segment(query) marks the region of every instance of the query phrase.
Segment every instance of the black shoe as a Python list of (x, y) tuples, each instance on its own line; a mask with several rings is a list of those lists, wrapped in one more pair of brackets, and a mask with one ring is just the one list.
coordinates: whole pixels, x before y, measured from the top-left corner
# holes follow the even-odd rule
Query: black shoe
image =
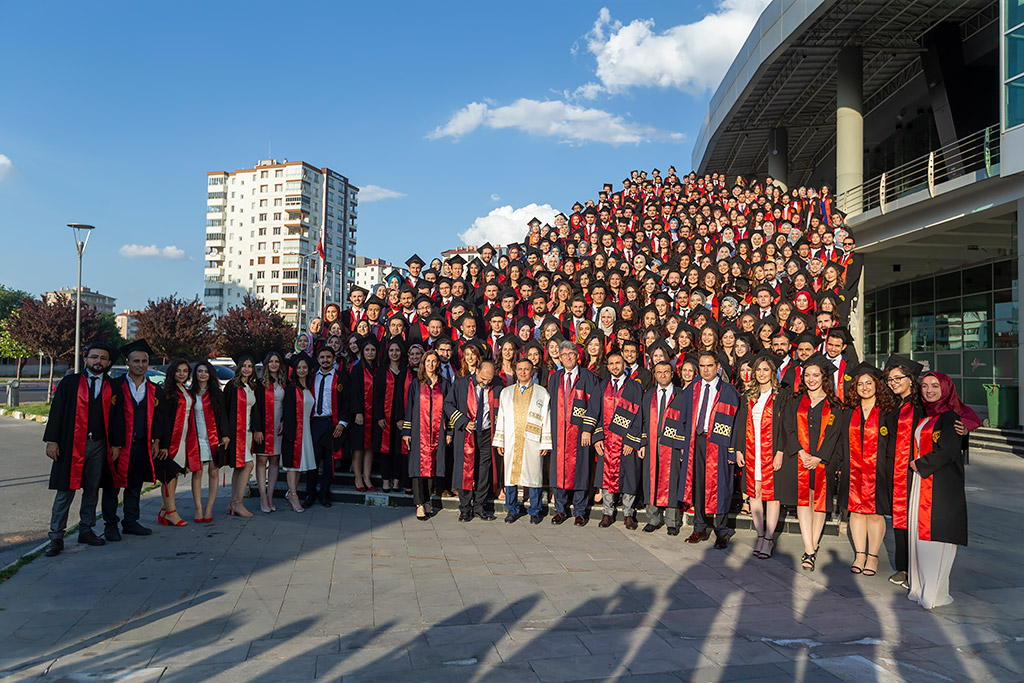
[(496, 520), (496, 516), (490, 512), (484, 512), (476, 516), (480, 519), (486, 521), (492, 521)]
[(667, 531), (668, 535), (673, 536), (678, 536), (680, 532), (679, 528), (677, 527), (668, 527)]
[(90, 529), (85, 529), (79, 533), (77, 542), (83, 544), (87, 544), (91, 546), (102, 546), (106, 544), (106, 541), (98, 536)]
[(473, 518), (472, 513), (468, 513), (462, 512), (464, 513), (460, 513), (458, 520), (460, 522), (470, 522)]
[(54, 539), (49, 542), (44, 554), (48, 557), (53, 557), (59, 555), (62, 551), (64, 547), (64, 543), (62, 539)]
[(537, 514), (539, 515), (531, 515), (530, 518), (530, 523), (534, 525), (538, 525), (541, 523), (542, 519), (542, 515)]
[(116, 527), (105, 528), (104, 532), (103, 537), (107, 542), (118, 542), (122, 540), (121, 534)]
[(661, 525), (655, 525), (648, 523), (643, 527), (642, 531), (647, 533), (651, 533), (655, 531), (661, 527)]
[(122, 524), (122, 531), (124, 534), (145, 536), (150, 535), (153, 533), (151, 529), (143, 526), (137, 522), (127, 522)]
[(716, 535), (716, 540), (714, 544), (714, 549), (726, 549), (728, 546), (728, 536), (720, 536)]
[(332, 507), (332, 502), (329, 495), (322, 495), (319, 499), (320, 504), (324, 507), (328, 508)]
[(584, 526), (587, 524), (588, 518), (582, 515), (576, 515), (574, 522), (575, 526)]
[(563, 523), (567, 518), (563, 513), (556, 512), (551, 519), (551, 523), (555, 525), (559, 525)]
[(305, 497), (302, 501), (302, 507), (307, 509), (315, 505), (317, 501), (317, 497), (315, 495), (311, 495)]
[(509, 512), (504, 519), (505, 524), (511, 524), (517, 521), (520, 516)]

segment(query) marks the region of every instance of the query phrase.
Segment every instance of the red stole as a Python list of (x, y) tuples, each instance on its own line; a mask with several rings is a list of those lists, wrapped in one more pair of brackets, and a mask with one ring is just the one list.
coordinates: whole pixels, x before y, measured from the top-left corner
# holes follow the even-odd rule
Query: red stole
[[(774, 501), (774, 473), (773, 412), (775, 395), (773, 394), (766, 401), (760, 421), (760, 450), (761, 490), (762, 500), (769, 501)], [(747, 418), (745, 427), (746, 441), (745, 454), (746, 458), (745, 477), (746, 481), (747, 495), (752, 497), (756, 495), (755, 467), (752, 463), (753, 458), (757, 457), (755, 442), (754, 407), (757, 401), (747, 399)]]
[[(716, 514), (718, 507), (719, 445), (711, 439), (711, 429), (715, 423), (716, 415), (720, 412), (727, 415), (735, 415), (735, 407), (719, 404), (718, 400), (722, 385), (721, 380), (714, 396), (710, 397), (711, 403), (708, 409), (708, 431), (706, 435), (705, 476), (705, 514)], [(694, 418), (690, 425), (690, 434), (687, 463), (687, 473), (683, 501), (693, 506), (693, 490), (694, 462), (697, 431), (699, 426)], [(693, 394), (692, 416), (699, 416), (699, 409), (702, 390), (702, 380), (694, 379), (695, 386)]]
[[(123, 383), (122, 399), (124, 408), (125, 430), (124, 446), (118, 460), (109, 464), (115, 488), (125, 488), (127, 484), (127, 476), (132, 444), (135, 414), (135, 404), (129, 383), (133, 380), (126, 376)], [(151, 447), (153, 418), (156, 400), (155, 394), (156, 386), (149, 381), (145, 381), (146, 389), (146, 432), (145, 436), (146, 452), (149, 462), (150, 470), (153, 470)]]
[[(80, 488), (85, 459), (85, 452), (88, 435), (89, 400), (90, 400), (88, 380), (84, 372), (80, 378), (76, 399), (75, 417), (72, 448), (72, 454), (70, 480), (70, 490), (76, 490)], [(112, 401), (112, 391), (109, 385), (109, 379), (104, 377), (101, 384), (101, 391), (99, 399), (102, 403), (102, 408), (104, 424), (109, 430), (109, 414)], [(107, 443), (107, 457), (109, 462), (111, 456), (108, 438)]]
[(209, 392), (207, 391), (202, 394), (197, 400), (202, 402), (203, 415), (207, 438), (211, 454), (215, 453), (220, 443), (219, 435), (217, 430), (216, 421)]
[[(275, 417), (275, 393), (274, 391), (275, 383), (271, 382), (265, 385), (264, 390), (264, 421), (263, 430), (264, 436), (263, 453), (272, 454), (273, 450), (276, 432)], [(206, 413), (204, 404), (204, 417)]]
[[(245, 467), (246, 445), (246, 426), (247, 416), (252, 408), (248, 404), (244, 387), (236, 387), (236, 406), (234, 432), (234, 436), (235, 442), (233, 450), (235, 455), (232, 467), (241, 468)], [(337, 402), (336, 398), (332, 396), (332, 408)]]
[[(810, 399), (805, 393), (800, 400), (797, 417), (797, 429), (800, 448), (811, 454), (808, 419), (808, 415), (810, 408)], [(827, 479), (826, 466), (822, 463), (815, 468), (813, 498), (814, 510), (818, 512), (824, 512), (826, 507), (827, 485)], [(807, 506), (811, 504), (810, 498), (811, 494), (810, 471), (798, 462), (798, 506)], [(828, 423), (831, 416), (831, 410), (829, 402), (826, 398), (824, 402), (816, 450), (821, 448)]]
[(436, 461), (442, 423), (443, 401), (444, 397), (441, 388), (440, 378), (433, 386), (422, 383), (419, 387), (419, 449), (420, 469), (419, 476), (424, 477), (433, 477), (436, 470)]
[(623, 442), (623, 438), (619, 435), (610, 430), (614, 413), (620, 405), (627, 405), (635, 412), (636, 406), (622, 397), (626, 382), (630, 380), (623, 375), (618, 392), (614, 388), (614, 380), (607, 382), (602, 398), (602, 407), (604, 463), (602, 481), (602, 488), (606, 489), (613, 493), (619, 492), (619, 488)]
[[(185, 432), (185, 468), (191, 472), (198, 471), (201, 467), (198, 441), (193, 424), (186, 424), (185, 420), (186, 402), (184, 396), (179, 396), (176, 403), (174, 422), (172, 427), (171, 440), (168, 450), (170, 457), (174, 458), (177, 454), (180, 447), (182, 433)], [(188, 419), (194, 424), (194, 407)]]
[(371, 442), (373, 419), (373, 373), (364, 363), (362, 371), (363, 371), (363, 438), (361, 448), (368, 451), (372, 448)]
[[(931, 523), (933, 504), (933, 476), (921, 477), (920, 492), (918, 504), (918, 523), (917, 528), (919, 540), (932, 541)], [(931, 454), (940, 432), (934, 430), (938, 420), (938, 416), (924, 418), (921, 428), (921, 435), (916, 459)]]
[(292, 462), (286, 464), (288, 467), (297, 469), (300, 465), (301, 461), (303, 447), (304, 409), (304, 390), (301, 386), (297, 386), (292, 389), (296, 392), (295, 409), (295, 422), (296, 428), (294, 438), (292, 444)]
[[(411, 382), (414, 376), (414, 369), (410, 367), (407, 370), (403, 388), (400, 399), (401, 401), (401, 405), (405, 406), (409, 393)], [(405, 443), (404, 438), (401, 442), (401, 454), (408, 454), (409, 450)], [(411, 423), (411, 416), (406, 416), (409, 420)]]
[(385, 371), (385, 382), (383, 404), (383, 418), (385, 423), (382, 429), (381, 446), (381, 451), (390, 453), (391, 449), (391, 434), (393, 418), (393, 411), (395, 402), (396, 376), (388, 366)]
[(849, 478), (849, 511), (862, 514), (876, 514), (876, 471), (878, 454), (879, 410), (876, 404), (871, 410), (866, 421), (863, 418), (862, 408), (858, 407), (854, 410), (849, 427), (850, 461)]
[(556, 481), (552, 483), (556, 488), (573, 489), (575, 480), (579, 427), (571, 422), (574, 399), (584, 397), (582, 389), (576, 389), (580, 373), (578, 369), (568, 396), (565, 389), (565, 372), (558, 379), (558, 452), (554, 454), (556, 458)]
[(907, 529), (908, 521), (908, 502), (909, 498), (908, 479), (909, 464), (913, 453), (915, 423), (915, 412), (913, 402), (908, 400), (900, 407), (895, 439), (895, 459), (893, 473), (893, 528)]
[(667, 507), (677, 503), (670, 500), (671, 476), (671, 464), (674, 456), (672, 444), (661, 444), (662, 430), (662, 425), (670, 420), (677, 420), (680, 411), (669, 407), (672, 399), (672, 391), (666, 397), (666, 407), (664, 416), (658, 415), (658, 407), (660, 387), (656, 386), (653, 392), (649, 414), (654, 417), (650, 420), (648, 436), (648, 446), (646, 457), (650, 459), (649, 464), (649, 479), (647, 483), (647, 492), (649, 501), (658, 507)]

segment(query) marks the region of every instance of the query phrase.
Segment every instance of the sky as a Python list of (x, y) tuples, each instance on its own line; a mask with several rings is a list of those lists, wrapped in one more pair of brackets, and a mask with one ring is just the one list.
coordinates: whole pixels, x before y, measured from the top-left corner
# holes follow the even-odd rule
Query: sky
[(174, 293), (189, 298), (202, 292), (207, 171), (249, 168), (264, 158), (300, 160), (335, 170), (360, 189), (356, 254), (401, 263), (414, 251), (427, 260), (452, 246), (520, 240), (532, 215), (545, 219), (595, 195), (605, 181), (617, 184), (633, 169), (690, 170), (690, 153), (711, 96), (768, 0), (681, 2), (356, 3), (310, 1), (297, 5), (263, 2), (5, 3), (0, 12), (6, 30), (0, 44), (3, 95), (0, 99), (0, 234), (4, 248), (0, 284), (36, 293), (76, 284), (76, 252), (68, 222), (96, 225), (86, 251), (82, 285), (117, 298), (117, 309), (145, 307), (147, 300)]

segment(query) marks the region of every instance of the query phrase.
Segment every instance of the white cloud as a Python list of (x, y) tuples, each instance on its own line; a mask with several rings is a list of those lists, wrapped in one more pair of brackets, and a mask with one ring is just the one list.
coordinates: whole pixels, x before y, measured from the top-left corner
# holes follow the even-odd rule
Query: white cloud
[(154, 245), (147, 246), (135, 244), (125, 244), (120, 248), (118, 253), (123, 257), (128, 258), (155, 258), (167, 260), (183, 260), (186, 258), (184, 250), (178, 248), (172, 245), (166, 246), (161, 248)]
[(404, 193), (374, 185), (366, 185), (361, 188), (358, 195), (359, 200), (363, 203), (405, 197)]
[(500, 200), (500, 196), (496, 193), (493, 193), (490, 198), (491, 198), (492, 201), (498, 201)]
[(0, 153), (0, 180), (3, 180), (14, 175), (15, 169), (13, 163), (8, 156)]
[(497, 207), (485, 216), (476, 218), (470, 228), (458, 236), (464, 244), (470, 246), (477, 246), (487, 241), (499, 246), (522, 241), (528, 232), (527, 222), (536, 217), (543, 223), (552, 224), (558, 211), (549, 204), (540, 205), (533, 203), (515, 210), (509, 205)]
[(656, 140), (681, 140), (682, 134), (663, 131), (631, 122), (622, 117), (602, 110), (577, 106), (560, 101), (544, 101), (522, 98), (508, 106), (495, 106), (484, 103), (473, 102), (457, 112), (445, 125), (437, 128), (427, 136), (434, 140), (447, 137), (457, 140), (482, 126), (492, 129), (516, 129), (532, 135), (558, 137), (560, 141), (572, 143), (601, 142), (615, 145), (641, 143)]
[(601, 85), (589, 83), (577, 90), (580, 97), (591, 99), (602, 90), (614, 95), (635, 86), (674, 88), (698, 94), (718, 85), (759, 16), (771, 0), (718, 0), (713, 11), (694, 23), (679, 25), (658, 33), (653, 19), (636, 19), (625, 25), (613, 19), (607, 8), (602, 8), (592, 29), (587, 35), (587, 50), (596, 57), (597, 64), (596, 74)]

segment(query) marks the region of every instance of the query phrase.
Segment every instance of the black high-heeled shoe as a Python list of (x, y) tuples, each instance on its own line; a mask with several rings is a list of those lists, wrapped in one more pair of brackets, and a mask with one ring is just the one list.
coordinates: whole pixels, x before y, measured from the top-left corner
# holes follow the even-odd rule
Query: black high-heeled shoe
[[(854, 563), (850, 568), (850, 572), (854, 574), (858, 574), (858, 575), (863, 573), (863, 568), (856, 566)], [(867, 552), (855, 552), (855, 558), (854, 562), (856, 562), (856, 557), (862, 554), (867, 555)]]
[[(872, 570), (865, 567), (862, 571), (864, 576), (873, 576), (877, 574), (877, 570)], [(877, 561), (878, 555), (873, 555), (869, 553), (863, 553), (868, 557), (874, 557)]]
[(804, 553), (801, 559), (801, 563), (802, 567), (805, 571), (809, 571), (813, 572), (815, 569), (816, 556), (816, 552), (814, 553)]

